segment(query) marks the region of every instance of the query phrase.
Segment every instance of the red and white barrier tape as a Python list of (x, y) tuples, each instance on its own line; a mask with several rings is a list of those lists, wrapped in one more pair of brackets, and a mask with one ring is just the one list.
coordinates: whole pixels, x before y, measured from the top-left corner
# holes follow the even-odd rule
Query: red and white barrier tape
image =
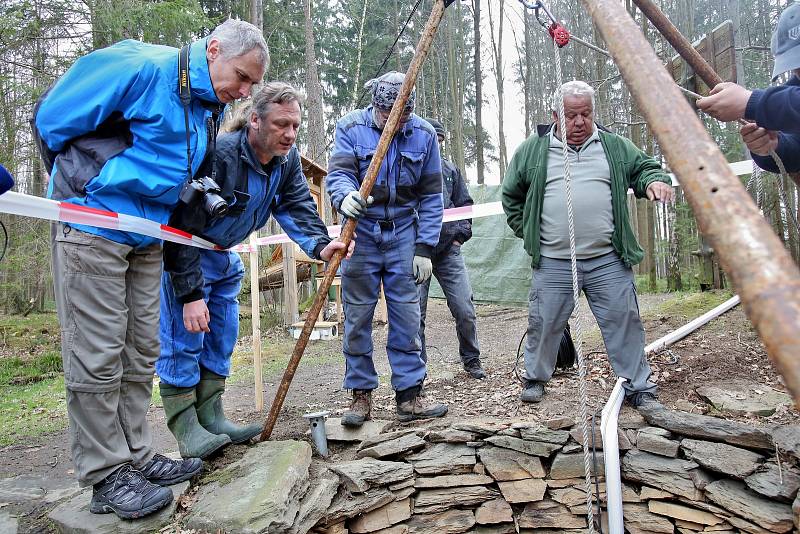
[[(218, 246), (204, 239), (175, 228), (139, 217), (91, 208), (15, 192), (8, 192), (0, 196), (0, 213), (4, 213), (48, 220), (57, 222), (78, 224), (135, 233), (163, 240), (207, 249), (220, 250)], [(444, 211), (444, 222), (502, 214), (503, 211), (499, 201), (485, 204), (448, 209)], [(256, 239), (257, 246), (285, 243), (292, 241), (286, 233)], [(327, 227), (330, 237), (339, 237), (341, 229), (340, 224)], [(252, 252), (253, 248), (248, 244), (241, 244), (230, 249), (239, 252)]]
[[(78, 224), (136, 233), (163, 240), (207, 249), (220, 250), (218, 246), (206, 240), (175, 228), (139, 217), (91, 208), (14, 192), (7, 192), (0, 196), (0, 213), (4, 213), (37, 218), (60, 222)], [(443, 222), (448, 222), (504, 214), (500, 201), (454, 208), (444, 210)], [(257, 246), (261, 246), (292, 242), (286, 233), (256, 239)], [(749, 174), (752, 170), (752, 162), (749, 160), (730, 164), (731, 170), (737, 175)], [(339, 237), (341, 229), (340, 224), (327, 227), (330, 237)], [(239, 252), (251, 252), (255, 250), (248, 244), (241, 244), (230, 249)], [(677, 181), (672, 174), (673, 186), (678, 185)]]

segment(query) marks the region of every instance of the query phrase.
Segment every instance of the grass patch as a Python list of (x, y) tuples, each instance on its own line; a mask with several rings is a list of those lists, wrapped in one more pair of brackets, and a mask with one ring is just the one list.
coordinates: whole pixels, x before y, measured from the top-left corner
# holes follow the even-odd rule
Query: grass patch
[(0, 389), (0, 446), (10, 445), (25, 438), (34, 437), (47, 433), (61, 430), (67, 427), (68, 423), (66, 408), (63, 376), (26, 385), (16, 386), (5, 386)]
[(693, 319), (721, 304), (732, 297), (732, 292), (725, 290), (715, 291), (684, 293), (676, 293), (674, 297), (662, 303), (648, 313), (647, 316), (659, 316), (680, 317), (686, 319)]
[(0, 315), (0, 346), (5, 354), (10, 354), (22, 357), (28, 354), (34, 354), (49, 351), (59, 352), (60, 348), (60, 329), (56, 313), (34, 313), (24, 317), (20, 315)]
[[(266, 377), (281, 374), (286, 368), (296, 342), (288, 336), (270, 336), (262, 339), (261, 357), (262, 361), (262, 375)], [(327, 342), (310, 341), (301, 361), (302, 366), (317, 366), (341, 362), (343, 358), (340, 348)], [(252, 383), (254, 379), (253, 354), (249, 347), (240, 345), (234, 352), (232, 358), (230, 380), (234, 383)]]

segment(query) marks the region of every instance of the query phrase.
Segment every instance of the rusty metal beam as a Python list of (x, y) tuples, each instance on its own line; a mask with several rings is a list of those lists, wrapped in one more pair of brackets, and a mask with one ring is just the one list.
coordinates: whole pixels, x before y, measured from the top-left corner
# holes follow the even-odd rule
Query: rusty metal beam
[(800, 405), (800, 271), (771, 228), (764, 220), (737, 177), (733, 175), (724, 157), (688, 104), (635, 23), (618, 0), (582, 0), (602, 34), (617, 65), (631, 93), (656, 137), (671, 168), (677, 176), (696, 217), (700, 230), (710, 241), (741, 298), (746, 313), (766, 347), (767, 352), (794, 398), (796, 404)]

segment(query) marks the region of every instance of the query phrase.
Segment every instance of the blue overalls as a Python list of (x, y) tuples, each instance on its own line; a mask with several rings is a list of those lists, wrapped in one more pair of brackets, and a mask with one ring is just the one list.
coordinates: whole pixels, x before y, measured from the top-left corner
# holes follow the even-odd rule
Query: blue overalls
[[(357, 224), (355, 249), (352, 258), (342, 262), (342, 291), (345, 317), (343, 350), (346, 361), (344, 389), (374, 390), (379, 383), (373, 360), (372, 321), (382, 281), (386, 298), (389, 330), (386, 350), (392, 371), (391, 383), (395, 390), (401, 391), (421, 384), (426, 377), (426, 366), (421, 356), (421, 346), (418, 334), (420, 315), (419, 298), (412, 267), (414, 255), (430, 257), (439, 235), (443, 212), (441, 190), (441, 164), (436, 134), (428, 123), (412, 114), (411, 118), (393, 138), (372, 191), (374, 202)], [(334, 149), (326, 182), (334, 206), (338, 208), (346, 195), (360, 187), (373, 156), (381, 133), (372, 120), (372, 108), (349, 113), (337, 123)]]
[[(176, 387), (193, 387), (200, 381), (200, 366), (222, 376), (229, 376), (231, 356), (239, 333), (239, 317), (238, 296), (245, 271), (239, 254), (231, 251), (217, 251), (180, 246), (178, 253), (199, 254), (199, 268), (203, 274), (169, 273), (166, 268), (162, 276), (160, 333), (161, 353), (156, 363), (156, 370), (161, 380)], [(211, 222), (200, 235), (224, 248), (240, 243), (253, 231), (265, 225), (272, 213), (286, 233), (311, 257), (318, 258), (320, 249), (330, 241), (324, 223), (320, 220), (301, 169), (296, 147), (285, 157), (274, 159), (266, 169), (258, 163), (248, 146), (245, 131), (219, 137), (217, 153), (224, 162), (234, 160), (227, 168), (223, 164), (220, 187), (237, 172), (235, 163), (242, 157), (246, 163), (248, 201), (244, 210), (234, 216), (227, 216)], [(183, 325), (183, 304), (200, 298), (206, 301), (210, 316), (209, 333), (189, 333)], [(191, 277), (188, 283), (176, 282), (176, 276)], [(169, 263), (167, 257), (168, 251), (165, 247), (165, 266)], [(234, 201), (230, 206), (232, 212), (237, 208)], [(178, 261), (182, 270), (187, 262)]]

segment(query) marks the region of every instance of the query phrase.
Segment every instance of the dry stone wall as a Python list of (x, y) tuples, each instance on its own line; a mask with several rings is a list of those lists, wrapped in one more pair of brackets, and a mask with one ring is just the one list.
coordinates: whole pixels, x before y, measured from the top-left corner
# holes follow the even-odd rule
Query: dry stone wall
[[(460, 423), (437, 429), (414, 428), (374, 435), (360, 442), (356, 460), (328, 465), (341, 481), (329, 507), (312, 531), (319, 534), (516, 533), (585, 532), (587, 525), (581, 430), (570, 417), (535, 423), (519, 421)], [(625, 528), (630, 534), (711, 532), (782, 533), (799, 531), (800, 427), (783, 427), (767, 430), (717, 418), (662, 409), (638, 412), (625, 408), (621, 414), (619, 435)], [(602, 450), (596, 458), (600, 502), (606, 503)], [(601, 447), (598, 431), (594, 442)]]

